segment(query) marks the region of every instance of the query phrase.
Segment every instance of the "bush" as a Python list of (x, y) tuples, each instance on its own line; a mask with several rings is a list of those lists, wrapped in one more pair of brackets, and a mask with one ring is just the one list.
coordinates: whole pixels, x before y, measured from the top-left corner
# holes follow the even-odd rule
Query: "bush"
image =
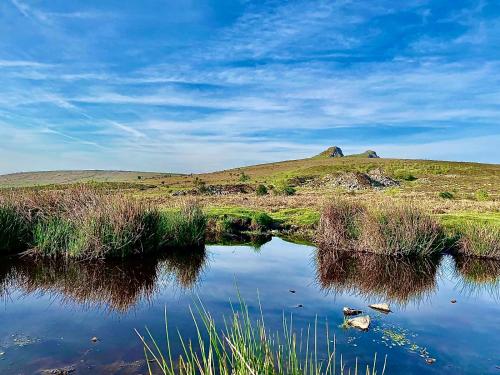
[(278, 183), (277, 183), (274, 189), (275, 194), (280, 195), (290, 196), (295, 195), (296, 191), (297, 190), (286, 181), (282, 181)]
[(268, 190), (266, 186), (262, 184), (259, 184), (256, 190), (256, 195), (259, 196), (263, 196), (268, 194)]
[(250, 176), (246, 174), (242, 171), (240, 174), (239, 179), (240, 182), (245, 182), (249, 180), (250, 180)]
[(439, 193), (439, 197), (443, 199), (452, 199), (454, 198), (454, 194), (450, 192), (446, 191), (445, 192), (441, 192)]
[(268, 214), (261, 212), (256, 214), (252, 220), (252, 228), (257, 230), (270, 229), (272, 228), (274, 221)]
[(411, 172), (404, 169), (397, 169), (399, 170), (395, 170), (393, 174), (394, 178), (401, 180), (409, 181), (413, 181), (417, 180), (417, 176), (416, 178)]
[(486, 191), (482, 190), (479, 190), (475, 192), (474, 196), (477, 201), (488, 201), (489, 199), (489, 195)]

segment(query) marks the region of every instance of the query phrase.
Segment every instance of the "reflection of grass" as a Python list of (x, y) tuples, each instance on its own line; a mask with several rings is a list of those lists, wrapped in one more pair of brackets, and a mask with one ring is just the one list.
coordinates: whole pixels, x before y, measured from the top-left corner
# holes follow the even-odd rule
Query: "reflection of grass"
[(367, 296), (374, 296), (404, 305), (412, 301), (420, 300), (433, 291), (436, 285), (436, 275), (439, 264), (439, 259), (399, 258), (372, 254), (354, 253), (339, 251), (333, 252), (329, 250), (325, 251), (320, 248), (316, 253), (317, 279), (323, 288), (339, 293), (345, 292)]
[(191, 288), (197, 280), (206, 261), (206, 252), (203, 247), (192, 251), (173, 250), (159, 257), (142, 257), (140, 261), (110, 260), (91, 260), (83, 261), (70, 258), (66, 259), (60, 259), (23, 257), (9, 260), (2, 259), (0, 270), (0, 297), (11, 285), (15, 285), (26, 293), (44, 292), (60, 295), (63, 300), (74, 302), (87, 306), (103, 307), (110, 310), (125, 312), (140, 301), (149, 300), (156, 290), (159, 276), (164, 275), (182, 288)]
[[(220, 329), (216, 324), (214, 319), (201, 303), (197, 304), (196, 311), (192, 315), (198, 338), (193, 342), (179, 334), (183, 352), (178, 358), (174, 358), (171, 352), (172, 341), (169, 332), (167, 317), (165, 313), (166, 348), (161, 348), (159, 343), (147, 328), (145, 337), (137, 332), (143, 344), (150, 375), (159, 371), (164, 374), (220, 374), (224, 375), (293, 374), (317, 375), (322, 374), (358, 374), (358, 360), (353, 368), (347, 368), (342, 356), (338, 360), (334, 336), (332, 340), (327, 324), (325, 338), (326, 356), (321, 356), (318, 344), (318, 328), (316, 319), (313, 334), (308, 327), (305, 338), (293, 331), (293, 320), (283, 319), (283, 326), (281, 332), (273, 334), (266, 329), (262, 311), (259, 319), (254, 323), (251, 319), (247, 305), (240, 299), (239, 309), (234, 307), (231, 319), (225, 319), (224, 328)], [(377, 375), (376, 354), (371, 368), (367, 364), (359, 373)], [(380, 374), (385, 374), (385, 362)]]
[(500, 261), (498, 260), (486, 259), (459, 255), (455, 257), (455, 270), (461, 277), (461, 289), (469, 294), (478, 294), (483, 290), (489, 293), (492, 297), (498, 299), (500, 296), (499, 288), (500, 284)]

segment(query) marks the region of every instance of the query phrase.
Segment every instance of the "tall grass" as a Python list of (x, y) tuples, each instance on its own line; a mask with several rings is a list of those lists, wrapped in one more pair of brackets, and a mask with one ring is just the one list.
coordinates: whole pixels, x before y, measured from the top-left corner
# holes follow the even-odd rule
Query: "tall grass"
[(0, 256), (12, 252), (25, 250), (31, 238), (30, 224), (28, 219), (13, 205), (9, 203), (0, 204)]
[[(267, 330), (261, 309), (260, 318), (254, 323), (251, 318), (247, 306), (241, 299), (238, 310), (233, 307), (231, 319), (225, 319), (223, 328), (219, 328), (211, 315), (199, 301), (194, 312), (190, 310), (196, 330), (196, 338), (192, 340), (184, 337), (179, 333), (179, 338), (182, 352), (177, 359), (172, 354), (172, 339), (169, 331), (167, 315), (165, 311), (165, 347), (161, 348), (159, 342), (147, 328), (145, 336), (137, 332), (143, 344), (149, 373), (192, 375), (196, 374), (247, 375), (273, 374), (282, 375), (305, 374), (309, 375), (330, 374), (378, 374), (376, 367), (376, 353), (372, 364), (361, 367), (356, 360), (353, 368), (348, 368), (342, 355), (338, 358), (335, 341), (335, 337), (331, 337), (327, 323), (325, 331), (325, 351), (320, 350), (318, 342), (318, 321), (314, 322), (313, 332), (308, 328), (307, 333), (298, 335), (294, 330), (292, 316), (289, 320), (283, 317), (282, 331), (274, 334)], [(380, 374), (385, 374), (385, 361)]]
[(320, 247), (336, 250), (349, 250), (370, 252), (379, 254), (403, 256), (427, 256), (442, 252), (444, 247), (445, 239), (441, 226), (429, 215), (421, 211), (412, 205), (398, 206), (387, 206), (369, 207), (347, 200), (338, 199), (324, 208), (316, 236), (316, 240)]
[[(0, 236), (7, 239), (2, 247), (31, 248), (34, 253), (50, 256), (63, 256), (79, 258), (107, 258), (124, 257), (161, 250), (167, 247), (181, 247), (199, 246), (203, 244), (206, 221), (203, 212), (194, 204), (187, 205), (177, 212), (164, 212), (151, 205), (124, 195), (111, 194), (84, 186), (57, 192), (27, 192), (14, 196), (3, 197), (0, 203)], [(16, 230), (12, 230), (13, 224)]]
[(457, 246), (459, 254), (498, 259), (500, 259), (500, 227), (495, 225), (490, 225), (479, 223), (468, 222), (461, 225), (457, 236), (459, 237)]

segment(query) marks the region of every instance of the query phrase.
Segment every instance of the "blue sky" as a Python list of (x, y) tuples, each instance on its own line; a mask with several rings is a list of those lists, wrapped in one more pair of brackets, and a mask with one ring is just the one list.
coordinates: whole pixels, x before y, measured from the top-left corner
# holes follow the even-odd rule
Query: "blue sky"
[(339, 145), (348, 153), (372, 148), (385, 157), (396, 157), (500, 162), (500, 0), (454, 0), (300, 1), (118, 0), (4, 0), (0, 2), (0, 173), (34, 170), (73, 169), (113, 169), (194, 172), (310, 156), (331, 145)]

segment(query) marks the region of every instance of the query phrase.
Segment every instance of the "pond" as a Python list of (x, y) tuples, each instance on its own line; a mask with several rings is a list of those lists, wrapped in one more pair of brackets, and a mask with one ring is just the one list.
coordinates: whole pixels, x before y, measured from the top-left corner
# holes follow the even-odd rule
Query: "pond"
[[(199, 297), (209, 312), (220, 321), (231, 314), (230, 300), (236, 301), (239, 290), (253, 314), (258, 312), (260, 302), (268, 329), (279, 330), (284, 316), (292, 315), (296, 331), (306, 330), (317, 318), (320, 326), (329, 325), (336, 337), (337, 350), (350, 364), (357, 357), (361, 363), (371, 363), (376, 352), (380, 366), (387, 354), (386, 374), (490, 374), (500, 374), (500, 263), (474, 259), (458, 259), (448, 256), (424, 262), (411, 262), (364, 254), (356, 256), (343, 254), (333, 257), (310, 246), (290, 243), (277, 237), (258, 247), (242, 245), (220, 246), (213, 245), (191, 255), (173, 254), (161, 259), (140, 260), (133, 263), (70, 262), (65, 264), (23, 258), (15, 260), (0, 259), (0, 295), (3, 305), (0, 311), (0, 374), (33, 374), (45, 369), (69, 367), (79, 374), (111, 373), (126, 374), (146, 373), (143, 349), (134, 328), (143, 331), (146, 325), (161, 341), (164, 330), (164, 310), (166, 306), (170, 328), (178, 329), (186, 337), (196, 337), (189, 309)], [(367, 332), (342, 328), (344, 306), (360, 309), (369, 314), (373, 322)], [(385, 314), (369, 309), (367, 304), (387, 302), (393, 312)]]

